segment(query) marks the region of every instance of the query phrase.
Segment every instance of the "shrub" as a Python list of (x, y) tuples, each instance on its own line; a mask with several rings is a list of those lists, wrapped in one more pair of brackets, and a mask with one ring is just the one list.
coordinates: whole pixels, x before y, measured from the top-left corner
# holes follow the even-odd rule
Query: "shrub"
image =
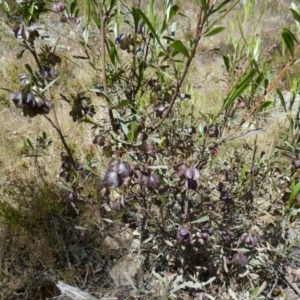
[[(197, 102), (197, 94), (187, 80), (193, 76), (192, 69), (199, 54), (202, 60), (207, 51), (202, 51), (205, 40), (220, 35), (225, 28), (221, 22), (228, 14), (234, 14), (238, 1), (196, 1), (197, 16), (186, 35), (179, 28), (186, 18), (179, 5), (167, 0), (158, 14), (153, 0), (147, 6), (113, 0), (57, 3), (29, 1), (18, 3), (14, 10), (5, 2), (1, 3), (8, 23), (21, 48), (17, 58), (29, 53), (33, 60), (24, 65), (28, 73), (18, 75), (22, 88), (11, 91), (13, 103), (29, 118), (45, 118), (55, 130), (59, 139), (55, 147), (62, 147), (59, 160), (61, 164), (60, 179), (58, 184), (41, 172), (46, 155), (51, 156), (52, 141), (45, 132), (34, 141), (26, 140), (24, 154), (32, 156), (40, 178), (32, 182), (24, 179), (20, 182), (8, 180), (8, 187), (4, 189), (0, 209), (4, 224), (11, 230), (22, 229), (18, 234), (48, 241), (37, 253), (53, 260), (41, 263), (45, 271), (55, 264), (58, 270), (66, 265), (77, 274), (66, 280), (79, 286), (89, 286), (92, 292), (96, 293), (93, 281), (99, 271), (99, 261), (107, 266), (103, 273), (125, 261), (124, 252), (133, 252), (137, 256), (139, 272), (125, 273), (126, 280), (113, 278), (119, 299), (139, 297), (185, 297), (196, 295), (213, 299), (220, 294), (240, 297), (250, 289), (253, 299), (264, 291), (272, 294), (272, 287), (264, 283), (270, 278), (285, 278), (286, 265), (294, 266), (299, 263), (293, 255), (300, 245), (296, 233), (299, 208), (299, 161), (298, 152), (299, 108), (295, 116), (293, 109), (298, 91), (298, 83), (294, 79), (289, 108), (279, 85), (283, 83), (285, 72), (293, 68), (300, 48), (298, 42), (300, 16), (294, 3), (290, 10), (296, 23), (294, 29), (282, 28), (282, 42), (283, 66), (272, 65), (272, 51), (265, 51), (261, 37), (246, 34), (247, 20), (255, 17), (258, 25), (267, 6), (259, 7), (262, 13), (256, 16), (258, 4), (250, 0), (231, 26), (230, 47), (209, 49), (210, 54), (222, 59), (225, 74), (221, 92), (209, 95), (208, 103), (217, 102), (205, 113)], [(54, 45), (39, 46), (37, 41), (41, 34), (37, 22), (46, 22), (44, 15), (51, 21), (56, 17), (71, 29), (79, 53), (71, 59), (59, 52), (59, 36)], [(261, 136), (267, 136), (262, 123), (279, 100), (288, 122), (275, 147), (269, 147), (269, 154), (263, 149)], [(76, 92), (68, 92), (68, 86), (74, 84), (66, 81), (62, 90), (56, 90), (64, 69), (59, 67), (65, 59), (81, 61), (73, 64), (95, 76), (94, 81), (83, 83), (90, 85), (87, 89), (77, 88)], [(84, 160), (77, 156), (80, 147), (65, 135), (59, 110), (63, 101), (69, 105), (69, 113), (75, 126), (92, 132), (91, 145), (83, 150)], [(51, 280), (66, 279), (66, 273), (62, 279), (57, 271)], [(128, 241), (122, 234), (123, 230), (130, 232)], [(100, 288), (113, 288), (105, 282)], [(108, 238), (119, 244), (114, 248)], [(51, 246), (53, 241), (59, 246), (55, 250)], [(283, 155), (289, 156), (288, 164)], [(240, 286), (233, 291), (234, 284)]]

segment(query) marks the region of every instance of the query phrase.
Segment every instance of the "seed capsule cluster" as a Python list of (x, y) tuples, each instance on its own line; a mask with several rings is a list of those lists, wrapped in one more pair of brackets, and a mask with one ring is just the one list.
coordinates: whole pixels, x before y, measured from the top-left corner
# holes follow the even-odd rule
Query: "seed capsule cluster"
[(39, 114), (48, 114), (53, 106), (53, 102), (40, 95), (29, 92), (25, 89), (21, 90), (23, 91), (18, 91), (14, 93), (13, 92), (12, 100), (17, 108), (18, 108), (22, 109), (25, 116), (29, 115), (27, 116), (33, 117)]

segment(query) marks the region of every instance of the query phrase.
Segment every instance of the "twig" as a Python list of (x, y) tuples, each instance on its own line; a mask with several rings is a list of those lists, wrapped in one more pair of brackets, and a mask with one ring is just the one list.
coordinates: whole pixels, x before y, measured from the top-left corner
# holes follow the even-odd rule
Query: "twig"
[(276, 278), (274, 283), (270, 291), (267, 295), (267, 299), (268, 298), (272, 299), (272, 295), (273, 291), (276, 286), (278, 282), (278, 279)]
[[(34, 58), (35, 61), (39, 69), (39, 71), (43, 71), (41, 70), (43, 69), (35, 50), (34, 44), (32, 44), (33, 48), (32, 50), (31, 47), (25, 42), (27, 41), (22, 42), (24, 43), (26, 49), (28, 49)], [(44, 85), (43, 87), (45, 87)]]
[(205, 18), (202, 19), (202, 17), (203, 11), (201, 6), (200, 8), (198, 20), (196, 32), (196, 40), (189, 57), (186, 63), (185, 67), (181, 76), (178, 80), (176, 86), (175, 90), (172, 97), (170, 104), (167, 110), (165, 115), (162, 118), (159, 123), (154, 126), (151, 131), (153, 132), (154, 131), (161, 126), (168, 117), (172, 109), (175, 102), (180, 91), (180, 89), (183, 83), (190, 66), (196, 53), (197, 48), (200, 41), (202, 37), (203, 27), (205, 22)]
[(116, 123), (113, 115), (111, 103), (108, 97), (107, 76), (106, 72), (106, 68), (105, 57), (106, 57), (105, 52), (105, 42), (106, 38), (105, 35), (105, 31), (106, 15), (105, 17), (102, 10), (101, 1), (98, 1), (98, 6), (100, 21), (101, 24), (99, 30), (100, 28), (100, 32), (101, 42), (100, 40), (101, 56), (102, 70), (103, 82), (104, 92), (107, 97), (105, 97), (108, 103), (108, 111), (110, 122), (112, 126), (114, 132), (117, 132), (118, 127)]
[(87, 199), (91, 205), (99, 222), (104, 229), (106, 226), (101, 216), (101, 214), (99, 210), (94, 202), (91, 197), (91, 194), (88, 187), (86, 183), (79, 172), (78, 173), (76, 163), (73, 157), (72, 152), (68, 145), (59, 125), (57, 117), (55, 110), (53, 107), (56, 124), (55, 124), (53, 120), (45, 115), (44, 114), (45, 117), (51, 124), (56, 130), (69, 157), (74, 171), (78, 179), (80, 184), (83, 188), (86, 194), (87, 198)]
[(289, 276), (283, 275), (284, 280), (286, 281), (298, 296), (300, 296), (300, 290), (296, 284), (291, 281), (288, 277)]

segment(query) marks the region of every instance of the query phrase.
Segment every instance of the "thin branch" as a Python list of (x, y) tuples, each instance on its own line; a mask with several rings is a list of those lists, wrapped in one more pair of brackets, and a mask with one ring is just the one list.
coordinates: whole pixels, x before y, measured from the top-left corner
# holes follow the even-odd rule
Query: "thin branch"
[(34, 58), (35, 61), (39, 69), (39, 71), (43, 71), (41, 70), (43, 69), (35, 50), (34, 44), (32, 44), (33, 50), (30, 46), (30, 45), (27, 44), (25, 40), (24, 42), (23, 42), (26, 48), (27, 49), (28, 49)]
[(106, 225), (102, 218), (100, 211), (97, 206), (92, 199), (90, 191), (86, 183), (79, 172), (78, 173), (77, 168), (76, 161), (74, 160), (72, 152), (66, 141), (65, 137), (63, 134), (59, 124), (56, 112), (54, 107), (53, 109), (55, 121), (52, 120), (52, 119), (45, 115), (44, 116), (51, 124), (56, 130), (69, 157), (74, 171), (78, 179), (80, 184), (83, 188), (86, 194), (88, 201), (91, 205), (96, 216), (98, 220), (99, 224), (101, 224), (102, 228), (106, 228)]
[(153, 127), (151, 131), (153, 132), (154, 131), (161, 126), (168, 117), (174, 105), (178, 95), (180, 91), (180, 89), (183, 83), (190, 66), (196, 53), (197, 48), (202, 36), (203, 28), (205, 22), (205, 18), (202, 19), (203, 11), (201, 6), (199, 13), (196, 32), (197, 36), (196, 39), (194, 46), (191, 51), (191, 52), (182, 74), (178, 81), (176, 85), (175, 91), (172, 97), (172, 99), (164, 117), (160, 120), (160, 122)]
[(106, 97), (108, 104), (108, 111), (110, 122), (112, 126), (114, 132), (117, 132), (118, 127), (116, 123), (113, 115), (111, 103), (108, 97), (107, 76), (106, 71), (106, 67), (105, 56), (106, 58), (105, 51), (105, 39), (106, 41), (105, 30), (106, 16), (104, 15), (102, 10), (101, 1), (99, 1), (98, 4), (99, 16), (101, 25), (100, 26), (100, 34), (101, 42), (100, 40), (101, 53), (102, 73), (103, 78), (103, 82), (104, 92), (107, 97)]

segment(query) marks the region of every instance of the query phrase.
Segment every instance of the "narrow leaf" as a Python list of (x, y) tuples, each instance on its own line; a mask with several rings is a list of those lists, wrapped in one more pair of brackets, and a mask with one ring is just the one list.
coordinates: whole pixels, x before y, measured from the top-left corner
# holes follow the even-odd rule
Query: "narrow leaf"
[(283, 107), (285, 112), (287, 112), (287, 110), (285, 100), (283, 95), (280, 89), (276, 88), (276, 92), (281, 102), (282, 107)]
[(134, 141), (135, 137), (137, 132), (136, 117), (133, 117), (130, 123), (130, 131), (128, 135), (129, 142), (130, 140), (131, 142)]
[(32, 76), (34, 76), (33, 71), (30, 65), (29, 64), (25, 64), (25, 67)]
[(294, 41), (296, 40), (295, 36), (291, 33), (291, 31), (285, 28), (283, 29), (282, 38), (283, 40), (292, 57), (294, 56)]
[(184, 283), (185, 287), (192, 288), (200, 289), (203, 288), (203, 284), (202, 284), (198, 282), (187, 281), (185, 282)]
[(71, 16), (74, 15), (75, 9), (77, 5), (77, 0), (74, 0), (71, 4), (70, 8), (70, 12)]
[(257, 62), (259, 57), (261, 46), (261, 38), (258, 38), (256, 42), (256, 43), (253, 53), (253, 57), (256, 62)]
[(207, 37), (215, 35), (221, 32), (226, 28), (224, 27), (220, 26), (222, 27), (217, 27), (213, 29), (204, 35), (204, 37)]
[(39, 94), (42, 94), (43, 93), (51, 87), (60, 77), (59, 76), (53, 80), (41, 91), (40, 92)]
[(109, 56), (111, 61), (115, 66), (116, 62), (116, 58), (118, 61), (117, 51), (115, 45), (115, 44), (112, 40), (108, 39), (109, 45), (110, 46), (109, 49)]
[(290, 9), (292, 13), (295, 20), (300, 23), (300, 17), (299, 13), (295, 10), (294, 9)]
[(171, 22), (170, 21), (173, 17), (178, 11), (180, 7), (178, 5), (174, 5), (168, 9), (167, 16), (167, 22)]
[(300, 209), (298, 208), (299, 209), (295, 209), (290, 212), (291, 217), (292, 216), (296, 216), (299, 212), (300, 214)]
[(129, 131), (129, 130), (126, 124), (121, 120), (119, 120), (121, 127), (122, 130), (126, 136), (127, 136), (127, 135)]
[(159, 281), (164, 282), (164, 279), (160, 276), (161, 275), (156, 272), (155, 271), (153, 268), (152, 273)]
[(206, 20), (207, 22), (208, 16), (208, 11), (207, 0), (200, 0), (201, 4), (204, 14)]
[(151, 23), (143, 12), (142, 12), (139, 8), (135, 10), (139, 13), (139, 14), (143, 20), (150, 30), (154, 37), (157, 41), (163, 50), (165, 51), (164, 47), (161, 42), (160, 39), (157, 34)]
[(223, 110), (228, 108), (238, 96), (242, 95), (241, 94), (250, 84), (257, 71), (256, 69), (252, 69), (249, 73), (245, 75), (239, 84), (233, 89), (231, 93), (228, 97), (229, 98), (225, 99), (222, 109)]
[(266, 130), (262, 128), (256, 128), (258, 129), (251, 130), (242, 135), (232, 139), (232, 140), (235, 139), (240, 138), (244, 138), (254, 135), (262, 134), (266, 132)]
[(101, 219), (108, 223), (112, 223), (114, 222), (110, 219), (104, 218)]
[(260, 112), (267, 108), (271, 105), (272, 105), (273, 102), (271, 101), (267, 101), (265, 102), (261, 105), (259, 107), (257, 110), (259, 112)]
[(24, 143), (28, 145), (26, 146), (30, 148), (33, 150), (34, 150), (34, 148), (30, 140), (30, 139), (27, 138), (26, 142)]
[(183, 43), (181, 41), (177, 40), (173, 42), (170, 46), (171, 47), (175, 50), (183, 54), (185, 57), (190, 58), (190, 56), (187, 49)]
[(297, 183), (297, 184), (293, 186), (292, 191), (291, 195), (290, 193), (289, 201), (291, 201), (295, 199), (299, 193), (300, 191), (300, 182)]
[(201, 223), (209, 221), (209, 219), (210, 219), (208, 215), (206, 215), (196, 220), (191, 222), (193, 224), (197, 223)]
[(135, 7), (132, 7), (132, 12), (134, 23), (135, 34), (136, 32), (137, 34), (139, 24), (140, 16), (139, 12), (138, 11)]
[(230, 68), (230, 58), (229, 60), (228, 56), (224, 55), (222, 55), (223, 61), (227, 72), (229, 72)]
[(130, 104), (130, 100), (123, 100), (116, 106), (112, 107), (112, 109), (118, 109), (129, 105)]

